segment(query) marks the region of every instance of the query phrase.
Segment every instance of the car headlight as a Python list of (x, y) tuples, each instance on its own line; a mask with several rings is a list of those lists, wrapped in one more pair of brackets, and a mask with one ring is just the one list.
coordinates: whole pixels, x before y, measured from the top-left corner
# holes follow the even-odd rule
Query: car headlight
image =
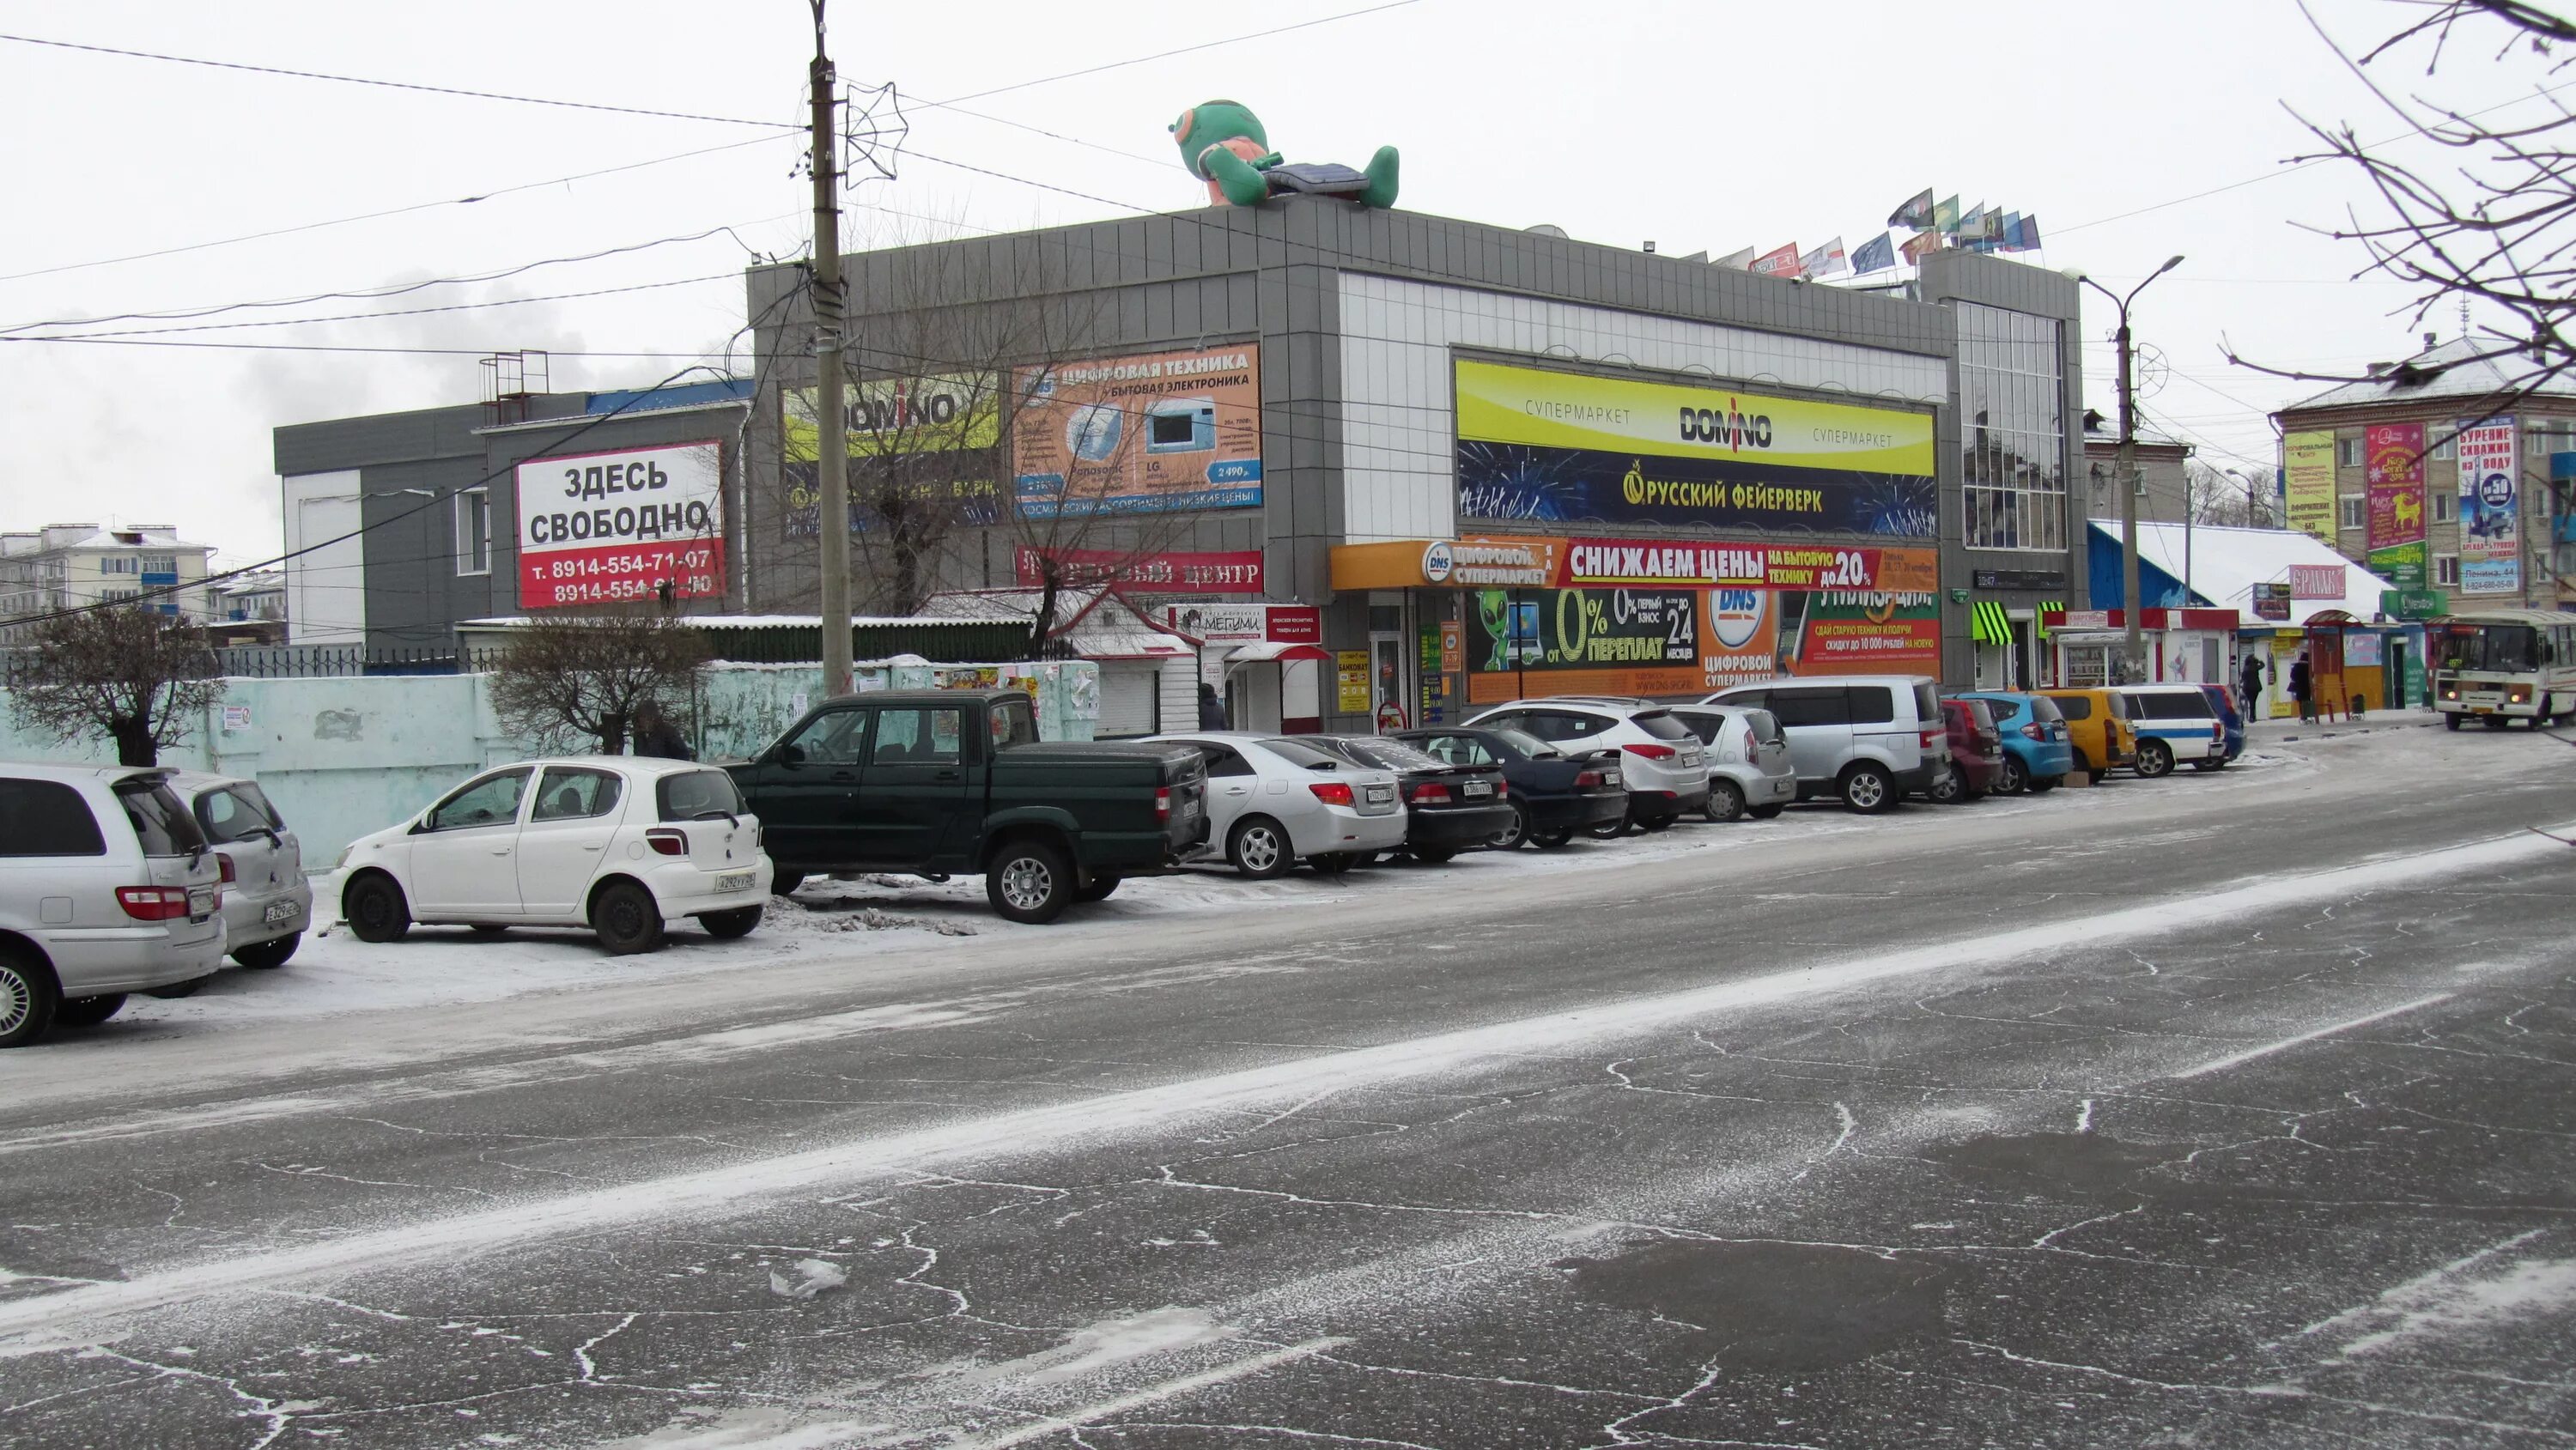
[(326, 870), (326, 874), (339, 872), (345, 868), (354, 850), (354, 843), (343, 847), (341, 851), (335, 856), (330, 865)]

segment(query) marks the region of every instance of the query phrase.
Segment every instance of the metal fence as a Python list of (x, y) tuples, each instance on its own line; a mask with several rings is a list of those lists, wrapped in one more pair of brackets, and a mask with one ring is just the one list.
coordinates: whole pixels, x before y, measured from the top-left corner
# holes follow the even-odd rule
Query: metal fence
[[(423, 647), (395, 648), (346, 645), (231, 646), (214, 649), (211, 673), (222, 677), (264, 679), (436, 675), (490, 672), (503, 653), (498, 647)], [(31, 648), (17, 647), (0, 651), (0, 683), (15, 686), (34, 670), (38, 652)]]

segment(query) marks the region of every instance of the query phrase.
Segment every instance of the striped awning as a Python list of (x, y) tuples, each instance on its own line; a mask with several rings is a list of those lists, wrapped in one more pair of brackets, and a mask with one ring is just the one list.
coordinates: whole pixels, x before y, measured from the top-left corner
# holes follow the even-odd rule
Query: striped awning
[(2051, 612), (2063, 614), (2067, 607), (2063, 601), (2043, 601), (2037, 605), (2034, 614), (2034, 628), (2038, 637), (2044, 639), (2050, 637), (2050, 631), (2037, 621), (2044, 619)]
[(1978, 601), (1972, 607), (1972, 638), (1976, 643), (2008, 645), (2012, 642), (2010, 624), (2002, 604), (1994, 601)]

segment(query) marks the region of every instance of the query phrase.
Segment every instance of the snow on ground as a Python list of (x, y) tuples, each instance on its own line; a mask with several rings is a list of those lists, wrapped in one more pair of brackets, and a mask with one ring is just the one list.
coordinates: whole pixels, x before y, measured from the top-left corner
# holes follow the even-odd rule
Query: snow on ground
[[(587, 932), (523, 927), (493, 938), (458, 928), (417, 927), (401, 943), (361, 944), (336, 922), (308, 936), (296, 957), (281, 970), (251, 971), (227, 966), (191, 998), (130, 998), (123, 1019), (219, 1027), (484, 1002), (672, 978), (719, 968), (731, 974), (824, 957), (860, 963), (898, 953), (913, 959), (965, 939), (1072, 930), (1115, 933), (1183, 913), (1314, 908), (1385, 895), (1496, 883), (1512, 874), (1612, 870), (1620, 866), (1866, 833), (1905, 832), (1931, 847), (1964, 824), (2012, 816), (2117, 810), (2144, 792), (2180, 788), (2221, 795), (2317, 770), (2305, 753), (2264, 742), (2227, 771), (2210, 777), (2185, 770), (2163, 786), (2130, 781), (1946, 808), (1915, 804), (1887, 818), (1862, 818), (1825, 802), (1794, 807), (1777, 820), (1715, 824), (1690, 820), (1663, 832), (1604, 843), (1584, 840), (1554, 852), (1469, 853), (1438, 867), (1396, 857), (1334, 879), (1302, 869), (1271, 882), (1247, 881), (1220, 864), (1124, 882), (1110, 901), (1076, 908), (1054, 927), (1027, 927), (1005, 922), (989, 911), (980, 875), (935, 883), (908, 876), (876, 875), (810, 882), (791, 899), (773, 899), (760, 929), (745, 939), (719, 943), (690, 921), (673, 925), (667, 950), (646, 956), (610, 958)], [(336, 917), (339, 879), (325, 874), (314, 879), (317, 918)]]

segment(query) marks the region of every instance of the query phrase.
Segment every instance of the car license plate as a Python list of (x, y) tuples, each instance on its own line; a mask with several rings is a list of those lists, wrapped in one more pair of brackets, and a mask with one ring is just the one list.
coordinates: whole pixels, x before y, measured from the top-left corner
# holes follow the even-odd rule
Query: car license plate
[(720, 892), (741, 891), (751, 889), (756, 879), (756, 872), (738, 872), (721, 875), (717, 878), (716, 889)]
[(193, 887), (188, 892), (188, 910), (191, 917), (203, 917), (214, 911), (215, 901), (214, 889), (210, 887)]
[(265, 908), (262, 919), (264, 924), (275, 924), (296, 919), (301, 910), (293, 901), (282, 901), (271, 904)]
[(1367, 788), (1367, 801), (1372, 804), (1390, 803), (1393, 799), (1393, 787), (1372, 785)]
[(1200, 809), (1200, 803), (1195, 799), (1183, 800), (1180, 815), (1184, 821), (1194, 819), (1198, 816)]
[(2479, 705), (2474, 708), (2474, 713), (2480, 715), (2488, 715), (2493, 713), (2493, 707), (2486, 705)]
[(1621, 771), (1614, 769), (1603, 772), (1604, 785), (1611, 786), (1621, 786), (1623, 782), (1623, 776)]
[(1479, 781), (1469, 781), (1464, 783), (1463, 790), (1464, 795), (1470, 797), (1483, 797), (1492, 795), (1492, 787), (1489, 782)]

